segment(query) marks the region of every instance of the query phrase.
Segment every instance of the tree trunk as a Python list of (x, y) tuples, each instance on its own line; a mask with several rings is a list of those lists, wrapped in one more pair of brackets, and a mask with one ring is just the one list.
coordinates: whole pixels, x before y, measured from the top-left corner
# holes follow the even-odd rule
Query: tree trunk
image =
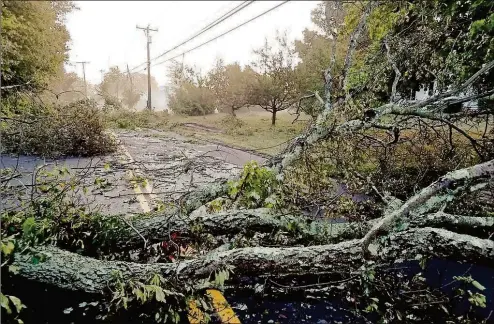
[(236, 117), (235, 107), (233, 106), (231, 106), (231, 113), (233, 117)]
[[(193, 227), (199, 225), (201, 233), (208, 233), (214, 236), (225, 235), (230, 237), (242, 232), (273, 233), (280, 231), (288, 234), (287, 244), (300, 244), (310, 241), (320, 244), (333, 242), (341, 237), (349, 237), (348, 231), (356, 232), (354, 224), (345, 223), (331, 224), (328, 220), (308, 221), (306, 217), (287, 214), (279, 215), (273, 214), (270, 209), (261, 208), (253, 210), (236, 210), (210, 214), (203, 210), (193, 213), (186, 217), (179, 214), (167, 214), (147, 219), (136, 221), (133, 225), (136, 231), (129, 229), (120, 237), (114, 238), (118, 240), (109, 246), (116, 246), (121, 250), (135, 249), (144, 246), (143, 236), (147, 240), (147, 244), (168, 240), (171, 233), (177, 233), (181, 236), (194, 236)], [(368, 229), (370, 225), (363, 227)]]
[[(232, 267), (234, 276), (262, 276), (269, 275), (274, 277), (287, 275), (300, 276), (321, 272), (334, 271), (348, 273), (350, 269), (358, 269), (365, 261), (362, 257), (362, 249), (360, 240), (352, 240), (335, 244), (304, 247), (288, 247), (282, 248), (254, 247), (235, 249), (222, 252), (214, 252), (199, 258), (178, 263), (145, 264), (117, 261), (104, 261), (86, 257), (50, 246), (39, 248), (25, 255), (16, 255), (13, 266), (17, 267), (17, 275), (22, 278), (52, 285), (65, 289), (91, 293), (103, 293), (113, 280), (112, 271), (120, 271), (125, 282), (130, 279), (143, 280), (156, 273), (160, 273), (166, 278), (174, 278), (189, 282), (209, 277), (213, 273), (227, 265)], [(418, 254), (460, 261), (468, 260), (473, 263), (491, 265), (494, 258), (494, 241), (460, 234), (441, 229), (424, 228), (391, 234), (385, 247), (378, 251), (375, 262), (397, 259), (413, 259)], [(46, 259), (39, 262), (32, 262), (34, 256), (45, 255)]]
[[(275, 233), (279, 231), (285, 233), (286, 245), (302, 244), (308, 242), (323, 244), (340, 241), (346, 239), (354, 239), (363, 237), (372, 227), (379, 223), (381, 219), (376, 219), (361, 223), (331, 223), (329, 219), (309, 220), (306, 217), (286, 214), (281, 215), (273, 214), (270, 209), (261, 208), (253, 210), (237, 210), (212, 214), (202, 213), (192, 214), (188, 217), (184, 218), (177, 215), (164, 215), (136, 222), (134, 226), (142, 236), (148, 239), (148, 243), (160, 242), (169, 238), (170, 233), (179, 233), (184, 236), (193, 236), (192, 225), (199, 225), (202, 232), (211, 234), (215, 236), (222, 235), (228, 235), (232, 236), (242, 232)], [(447, 214), (443, 212), (437, 212), (414, 217), (409, 222), (410, 227), (432, 227), (443, 228), (463, 234), (467, 234), (479, 237), (487, 238), (494, 229), (494, 217), (477, 217)], [(126, 235), (120, 238), (118, 245), (123, 245), (129, 248), (135, 248), (143, 244), (142, 238), (135, 231), (131, 231)]]
[(276, 119), (276, 115), (277, 111), (276, 106), (273, 106), (272, 109), (272, 121), (271, 125), (274, 126), (275, 126)]

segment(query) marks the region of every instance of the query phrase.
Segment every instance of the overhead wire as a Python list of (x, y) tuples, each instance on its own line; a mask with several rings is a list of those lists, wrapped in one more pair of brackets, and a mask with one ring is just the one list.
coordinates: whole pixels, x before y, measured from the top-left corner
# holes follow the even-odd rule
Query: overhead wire
[[(234, 15), (247, 7), (255, 1), (253, 0), (249, 1), (244, 1), (238, 5), (214, 20), (190, 37), (184, 41), (167, 50), (161, 54), (151, 59), (150, 61), (154, 61), (165, 55), (196, 38)], [(146, 61), (131, 69), (131, 72), (138, 68), (147, 63)], [(145, 67), (138, 70), (140, 71), (147, 69)]]
[(201, 35), (205, 32), (216, 26), (240, 11), (244, 9), (253, 3), (255, 1), (245, 1), (239, 5), (223, 15), (223, 16), (218, 18), (205, 27), (200, 31), (186, 40), (170, 49), (159, 55), (153, 58), (152, 61), (153, 61), (167, 54), (181, 46), (187, 43), (193, 39)]
[(251, 22), (272, 11), (276, 9), (290, 1), (291, 0), (287, 0), (265, 11), (258, 15), (227, 31), (215, 37), (192, 48), (165, 60), (161, 62), (154, 63), (152, 66), (154, 66), (162, 64), (189, 53), (192, 51), (197, 49), (203, 46), (208, 44), (213, 41), (232, 32), (241, 27)]

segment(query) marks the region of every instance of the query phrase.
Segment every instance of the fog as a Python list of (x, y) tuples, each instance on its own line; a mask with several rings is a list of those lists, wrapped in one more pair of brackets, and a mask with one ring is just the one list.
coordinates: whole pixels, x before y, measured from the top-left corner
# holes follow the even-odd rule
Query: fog
[[(168, 110), (167, 99), (166, 93), (164, 87), (160, 87), (159, 89), (152, 89), (151, 94), (152, 100), (151, 98), (153, 110), (160, 111)], [(147, 92), (143, 93), (139, 101), (136, 106), (136, 110), (142, 110), (146, 108), (147, 98)]]

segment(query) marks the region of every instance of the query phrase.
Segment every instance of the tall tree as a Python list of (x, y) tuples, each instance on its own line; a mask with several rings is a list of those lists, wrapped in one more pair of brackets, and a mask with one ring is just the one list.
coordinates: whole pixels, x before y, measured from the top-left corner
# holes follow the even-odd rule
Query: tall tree
[(253, 81), (255, 77), (255, 72), (249, 68), (242, 69), (238, 63), (229, 64), (225, 66), (222, 60), (218, 60), (214, 68), (208, 73), (208, 83), (216, 98), (216, 101), (220, 109), (230, 113), (235, 117), (235, 111), (249, 104), (249, 100), (248, 91), (249, 83)]
[(2, 1), (1, 38), (2, 51), (1, 82), (3, 87), (7, 86), (28, 84), (31, 89), (38, 89), (46, 86), (50, 79), (60, 72), (60, 68), (67, 59), (68, 43), (70, 36), (65, 25), (65, 16), (76, 7), (69, 1)]
[[(63, 67), (61, 67), (61, 71), (58, 73), (57, 77), (52, 79), (48, 86), (49, 91), (48, 98), (52, 100), (55, 99), (59, 103), (68, 103), (84, 99), (85, 97), (84, 89), (85, 87), (84, 81), (74, 72), (67, 73), (63, 71)], [(91, 97), (93, 96), (92, 87), (88, 85), (88, 96)]]
[(172, 111), (189, 115), (206, 115), (214, 112), (215, 106), (215, 96), (209, 84), (207, 77), (201, 75), (200, 71), (193, 67), (176, 63), (169, 69), (169, 75), (171, 79), (171, 84), (167, 94), (169, 107)]
[[(139, 101), (142, 95), (147, 92), (147, 75), (139, 73), (132, 73), (130, 76), (122, 71), (116, 66), (110, 68), (108, 72), (104, 76), (99, 88), (100, 94), (105, 100), (110, 101), (116, 104), (118, 103), (126, 105), (128, 108), (133, 109)], [(158, 85), (154, 77), (151, 78), (151, 86), (152, 90), (158, 90)]]
[(258, 59), (251, 64), (257, 71), (258, 73), (249, 87), (249, 100), (251, 104), (258, 105), (272, 114), (272, 125), (275, 125), (277, 112), (285, 110), (291, 107), (296, 101), (298, 94), (296, 83), (296, 77), (294, 69), (295, 52), (290, 43), (288, 42), (286, 33), (277, 33), (275, 40), (274, 46), (270, 45), (267, 39), (261, 48), (253, 50)]

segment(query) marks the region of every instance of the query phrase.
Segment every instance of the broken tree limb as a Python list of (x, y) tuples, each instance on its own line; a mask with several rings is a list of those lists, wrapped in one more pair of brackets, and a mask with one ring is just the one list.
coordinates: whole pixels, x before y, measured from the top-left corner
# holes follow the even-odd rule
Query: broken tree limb
[(188, 216), (177, 214), (169, 215), (163, 215), (137, 221), (132, 226), (137, 230), (125, 232), (123, 236), (117, 238), (116, 245), (123, 249), (130, 249), (142, 246), (142, 237), (146, 238), (149, 244), (166, 240), (170, 233), (175, 232), (181, 235), (193, 235), (195, 230), (215, 236), (222, 235), (235, 235), (242, 232), (275, 233), (281, 231), (290, 233), (290, 242), (298, 244), (303, 241), (329, 242), (348, 226), (347, 224), (332, 224), (326, 220), (310, 221), (306, 217), (292, 214), (286, 214), (274, 213), (271, 209), (263, 208), (250, 210), (234, 210), (210, 214), (206, 211), (195, 212)]
[[(456, 232), (456, 233), (469, 235), (481, 238), (489, 238), (494, 231), (494, 217), (481, 217), (457, 215), (450, 214), (440, 211), (437, 212), (414, 216), (412, 219), (403, 221), (408, 224), (408, 228), (415, 228), (426, 227), (441, 228)], [(364, 222), (357, 222), (341, 224), (337, 232), (336, 230), (331, 238), (331, 242), (338, 242), (347, 239), (358, 239), (364, 237), (367, 232), (382, 219), (374, 219)]]
[(474, 180), (483, 177), (490, 177), (494, 176), (494, 160), (493, 160), (470, 167), (453, 171), (447, 174), (408, 200), (398, 209), (385, 216), (371, 228), (371, 230), (366, 234), (362, 240), (363, 251), (367, 252), (369, 244), (380, 232), (388, 232), (397, 219), (406, 217), (417, 208), (420, 207), (441, 190), (447, 189), (459, 181)]
[[(335, 127), (327, 124), (331, 116), (332, 110), (324, 109), (317, 117), (315, 121), (309, 129), (303, 134), (297, 137), (279, 154), (266, 162), (266, 166), (271, 167), (277, 172), (281, 174), (283, 170), (299, 158), (304, 149), (326, 139), (332, 134), (348, 134), (369, 128), (373, 126), (377, 120), (386, 115), (410, 115), (424, 113), (428, 111), (433, 112), (439, 108), (443, 109), (459, 102), (456, 100), (450, 100), (447, 98), (460, 94), (484, 74), (490, 71), (494, 66), (494, 60), (485, 65), (471, 77), (461, 85), (450, 90), (433, 96), (425, 100), (409, 105), (394, 103), (389, 103), (374, 109), (375, 116), (369, 120), (357, 119), (347, 121)], [(489, 90), (482, 95), (487, 96), (491, 94)], [(468, 112), (464, 112), (465, 116), (468, 116)]]
[(187, 214), (200, 207), (206, 203), (211, 201), (217, 198), (227, 194), (228, 190), (227, 179), (218, 179), (215, 183), (211, 183), (197, 189), (186, 194), (182, 199), (182, 206), (184, 214)]
[[(138, 248), (142, 246), (143, 236), (149, 244), (166, 240), (172, 232), (178, 233), (182, 236), (193, 236), (199, 232), (206, 233), (216, 236), (233, 236), (240, 233), (284, 233), (286, 244), (325, 244), (333, 242), (338, 242), (344, 239), (362, 238), (380, 219), (376, 219), (361, 223), (333, 223), (331, 219), (323, 219), (311, 220), (304, 216), (293, 213), (282, 214), (267, 208), (261, 208), (250, 210), (233, 210), (215, 213), (209, 213), (204, 209), (199, 209), (187, 216), (176, 214), (166, 214), (136, 221), (133, 225), (134, 230), (125, 232), (112, 246), (116, 246), (123, 250)], [(451, 215), (443, 212), (430, 213), (437, 205), (435, 200), (426, 201), (432, 208), (426, 208), (422, 206), (414, 212), (421, 212), (410, 221), (411, 227), (442, 227), (452, 230), (457, 230), (461, 233), (485, 236), (493, 225), (494, 218)], [(386, 210), (385, 215), (398, 209), (401, 204), (390, 204)]]
[[(157, 273), (166, 278), (172, 278), (194, 281), (207, 278), (213, 273), (227, 265), (233, 269), (233, 276), (278, 276), (289, 275), (296, 276), (337, 270), (346, 271), (357, 270), (365, 260), (361, 257), (362, 249), (360, 240), (352, 240), (335, 244), (301, 247), (274, 248), (260, 247), (243, 248), (208, 254), (199, 258), (178, 263), (152, 264), (142, 264), (119, 261), (103, 261), (62, 250), (52, 246), (39, 247), (25, 255), (16, 255), (13, 264), (18, 270), (17, 275), (26, 279), (56, 286), (63, 289), (99, 294), (103, 293), (112, 282), (114, 271), (119, 271), (124, 281), (132, 279), (144, 280)], [(490, 264), (494, 258), (494, 241), (460, 234), (441, 229), (427, 228), (420, 228), (392, 234), (386, 244), (381, 250), (377, 261), (385, 261), (397, 258), (412, 259), (418, 254), (459, 261), (467, 260), (479, 264)], [(45, 255), (44, 260), (36, 264), (32, 262), (33, 255)]]
[(347, 52), (345, 59), (344, 67), (342, 73), (342, 85), (341, 83), (342, 88), (347, 90), (347, 80), (348, 72), (351, 66), (353, 57), (361, 34), (365, 28), (367, 19), (372, 9), (376, 4), (375, 2), (369, 1), (363, 11), (361, 15), (358, 23), (356, 27), (352, 32)]
[(410, 221), (410, 226), (415, 227), (423, 226), (434, 227), (438, 227), (459, 233), (467, 234), (479, 237), (486, 238), (490, 236), (494, 231), (494, 217), (480, 217), (457, 215), (450, 214), (440, 211), (434, 213), (425, 215), (421, 215), (417, 217), (414, 216)]

